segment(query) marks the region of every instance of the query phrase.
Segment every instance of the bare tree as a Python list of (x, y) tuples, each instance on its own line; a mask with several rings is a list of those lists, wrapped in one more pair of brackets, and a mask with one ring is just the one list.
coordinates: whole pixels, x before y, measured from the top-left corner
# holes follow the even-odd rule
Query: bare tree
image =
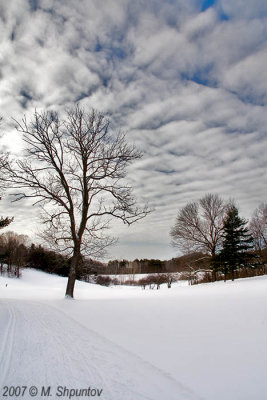
[(171, 230), (170, 234), (172, 238), (172, 244), (180, 249), (185, 253), (200, 251), (210, 254), (212, 257), (216, 255), (216, 251), (221, 244), (223, 232), (223, 221), (227, 206), (225, 202), (216, 194), (207, 194), (197, 202), (193, 202), (189, 203), (179, 211), (174, 225)]
[(261, 252), (263, 248), (267, 247), (267, 202), (266, 204), (262, 203), (254, 212), (250, 222), (249, 225), (249, 229), (252, 235), (254, 242), (255, 248), (260, 252)]
[[(0, 250), (2, 262), (7, 264), (7, 275), (12, 276), (20, 277), (20, 268), (24, 266), (26, 261), (27, 255), (27, 250), (26, 246), (28, 239), (27, 235), (18, 234), (12, 231), (8, 231), (0, 235)], [(1, 266), (1, 272), (3, 272), (3, 266)]]
[(164, 274), (166, 278), (167, 287), (170, 288), (171, 288), (171, 286), (173, 282), (177, 282), (179, 277), (179, 274), (170, 272), (168, 272), (164, 273)]
[(42, 206), (42, 214), (46, 227), (44, 237), (63, 251), (71, 251), (71, 261), (66, 296), (73, 297), (77, 268), (82, 255), (88, 255), (92, 257), (100, 256), (108, 246), (115, 242), (113, 238), (105, 234), (109, 226), (110, 218), (114, 217), (129, 225), (146, 216), (149, 211), (147, 207), (139, 208), (132, 194), (132, 188), (125, 183), (126, 166), (133, 161), (141, 157), (141, 153), (132, 145), (128, 144), (124, 134), (120, 132), (113, 135), (109, 134), (109, 122), (102, 114), (93, 110), (88, 113), (78, 106), (66, 112), (65, 118), (61, 119), (57, 113), (35, 111), (33, 119), (29, 122), (24, 118), (17, 128), (23, 135), (23, 139), (26, 144), (25, 156), (21, 159), (5, 164), (5, 176), (2, 180), (7, 184), (12, 182), (12, 186), (19, 190), (14, 194), (15, 201), (27, 198), (34, 198), (36, 203)]

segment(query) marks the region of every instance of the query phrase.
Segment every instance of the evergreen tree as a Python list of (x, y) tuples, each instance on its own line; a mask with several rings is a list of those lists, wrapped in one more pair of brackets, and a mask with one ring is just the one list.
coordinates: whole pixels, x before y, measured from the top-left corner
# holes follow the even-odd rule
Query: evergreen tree
[(69, 263), (69, 259), (65, 256), (44, 248), (40, 245), (36, 246), (33, 243), (30, 248), (27, 262), (29, 267), (36, 268), (46, 272), (51, 273), (57, 274), (61, 276), (68, 276)]
[(246, 227), (247, 221), (239, 217), (237, 206), (231, 205), (228, 210), (226, 216), (224, 220), (224, 225), (223, 246), (221, 251), (219, 255), (220, 264), (223, 271), (225, 275), (230, 272), (232, 280), (234, 280), (234, 271), (239, 268), (245, 267), (254, 256), (249, 252), (253, 247), (253, 239), (249, 232), (248, 228)]
[(7, 226), (12, 222), (13, 218), (11, 218), (5, 217), (7, 218), (0, 217), (0, 229), (1, 229)]
[[(9, 225), (13, 220), (13, 218), (6, 217), (4, 218), (5, 217), (0, 217), (0, 229), (1, 229)], [(1, 201), (1, 196), (0, 199)]]

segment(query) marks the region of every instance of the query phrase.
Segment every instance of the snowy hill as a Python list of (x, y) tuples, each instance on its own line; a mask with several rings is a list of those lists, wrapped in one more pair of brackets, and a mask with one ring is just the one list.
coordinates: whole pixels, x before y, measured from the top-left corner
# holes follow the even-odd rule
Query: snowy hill
[[(74, 301), (63, 299), (67, 279), (33, 270), (24, 270), (22, 279), (11, 279), (0, 277), (0, 365), (1, 397), (6, 398), (32, 399), (37, 388), (35, 399), (50, 398), (74, 399), (95, 397), (106, 400), (187, 400), (191, 399), (216, 400), (266, 400), (267, 354), (267, 277), (250, 278), (227, 283), (221, 282), (188, 287), (175, 286), (169, 290), (163, 287), (159, 290), (142, 290), (138, 287), (116, 287), (108, 288), (77, 281)], [(12, 390), (24, 391), (23, 396), (12, 396)]]

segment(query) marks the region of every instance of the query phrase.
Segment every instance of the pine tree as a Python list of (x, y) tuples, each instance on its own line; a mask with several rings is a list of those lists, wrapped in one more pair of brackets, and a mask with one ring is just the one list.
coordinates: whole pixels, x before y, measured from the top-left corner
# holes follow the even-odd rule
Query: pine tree
[(5, 217), (7, 218), (0, 217), (0, 229), (1, 229), (7, 226), (12, 222), (13, 218), (11, 218)]
[[(4, 218), (5, 217), (0, 217), (0, 229), (1, 229), (9, 225), (13, 220), (13, 218), (6, 217)], [(1, 196), (0, 199), (1, 201)]]
[(253, 239), (249, 232), (248, 228), (246, 226), (248, 222), (244, 219), (240, 218), (238, 214), (238, 210), (233, 204), (228, 210), (226, 216), (224, 220), (224, 234), (223, 245), (222, 250), (219, 255), (220, 264), (225, 276), (230, 271), (232, 280), (234, 280), (234, 272), (236, 269), (244, 267), (254, 256), (249, 252), (253, 247)]

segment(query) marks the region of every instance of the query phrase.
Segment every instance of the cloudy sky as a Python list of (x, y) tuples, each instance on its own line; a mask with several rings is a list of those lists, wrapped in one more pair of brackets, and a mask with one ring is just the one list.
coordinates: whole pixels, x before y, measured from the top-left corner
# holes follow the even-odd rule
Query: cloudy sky
[[(207, 193), (216, 193), (226, 199), (235, 197), (242, 216), (249, 218), (256, 207), (267, 200), (267, 66), (267, 2), (263, 0), (49, 0), (0, 0), (0, 113), (3, 117), (1, 145), (13, 152), (19, 153), (21, 145), (14, 130), (12, 118), (19, 119), (25, 114), (31, 115), (35, 108), (60, 110), (77, 102), (86, 107), (94, 107), (110, 117), (113, 128), (127, 130), (127, 138), (143, 151), (144, 157), (129, 168), (129, 180), (140, 203), (147, 202), (154, 211), (145, 219), (129, 228), (114, 222), (111, 233), (118, 236), (119, 242), (110, 252), (110, 258), (170, 258), (178, 254), (170, 245), (169, 232), (179, 209), (189, 202), (200, 198)], [(29, 234), (33, 237), (38, 225), (38, 210), (27, 203), (11, 203), (7, 194), (1, 202), (1, 215), (15, 215), (12, 230)]]

